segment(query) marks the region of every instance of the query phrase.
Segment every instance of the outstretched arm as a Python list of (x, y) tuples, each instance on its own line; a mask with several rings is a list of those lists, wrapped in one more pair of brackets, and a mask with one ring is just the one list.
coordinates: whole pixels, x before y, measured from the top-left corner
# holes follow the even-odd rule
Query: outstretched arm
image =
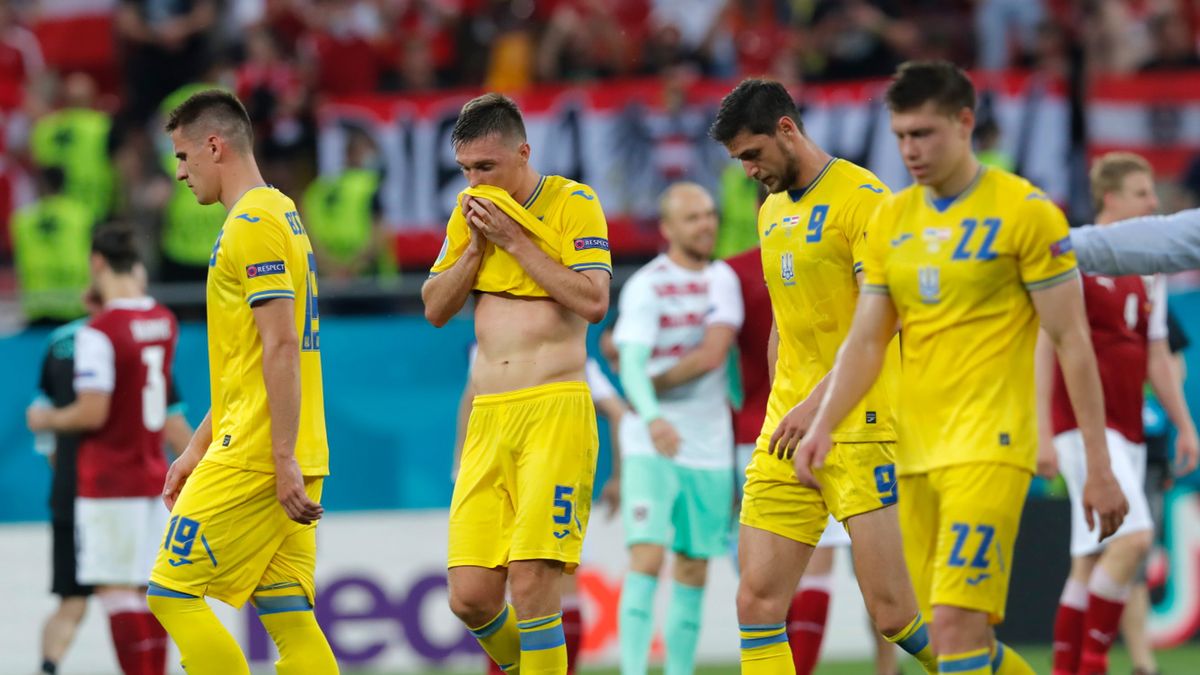
[(1083, 272), (1114, 275), (1172, 273), (1200, 268), (1200, 209), (1192, 209), (1165, 216), (1149, 216), (1124, 220), (1110, 226), (1087, 226), (1070, 231), (1070, 242), (1076, 253), (1079, 266)]

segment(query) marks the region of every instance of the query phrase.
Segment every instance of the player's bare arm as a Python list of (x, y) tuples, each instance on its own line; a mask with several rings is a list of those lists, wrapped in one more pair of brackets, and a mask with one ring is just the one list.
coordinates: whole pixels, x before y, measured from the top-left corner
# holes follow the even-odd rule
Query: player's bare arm
[(661, 393), (687, 383), (726, 364), (729, 351), (737, 338), (737, 330), (732, 326), (724, 324), (713, 324), (706, 328), (702, 341), (698, 346), (688, 352), (673, 366), (669, 370), (654, 377), (653, 382), (656, 391)]
[(28, 429), (35, 432), (46, 431), (57, 433), (74, 433), (98, 430), (104, 425), (108, 417), (111, 399), (110, 393), (98, 391), (81, 391), (75, 401), (69, 405), (61, 408), (54, 408), (43, 406), (30, 406), (26, 413)]
[(608, 311), (611, 276), (604, 270), (574, 271), (546, 255), (526, 234), (523, 227), (488, 199), (476, 198), (467, 203), (465, 215), (469, 224), (477, 228), (487, 239), (513, 256), (529, 276), (557, 302), (590, 323), (598, 323), (603, 320)]
[(863, 293), (859, 298), (850, 330), (839, 352), (833, 368), (827, 379), (829, 384), (813, 422), (794, 454), (794, 462), (798, 479), (808, 485), (817, 485), (812, 469), (821, 467), (832, 446), (831, 434), (833, 429), (869, 391), (881, 372), (888, 346), (895, 332), (898, 316), (895, 306), (890, 296), (883, 293)]
[(309, 524), (323, 516), (323, 507), (309, 498), (305, 490), (304, 479), (295, 456), (295, 444), (298, 436), (301, 392), (300, 369), (300, 346), (295, 324), (294, 300), (290, 298), (275, 298), (260, 302), (253, 307), (254, 318), (262, 343), (262, 364), (270, 418), (272, 458), (275, 466), (277, 497), (290, 519), (302, 524)]
[(186, 481), (206, 453), (212, 439), (211, 408), (200, 424), (192, 434), (184, 449), (168, 468), (163, 490), (163, 500), (168, 510), (173, 509), (176, 501)]
[(1087, 475), (1083, 496), (1084, 513), (1089, 528), (1099, 527), (1101, 540), (1116, 532), (1128, 510), (1128, 504), (1111, 470), (1105, 432), (1106, 417), (1102, 389), (1090, 336), (1090, 328), (1086, 317), (1080, 280), (1076, 278), (1048, 288), (1033, 291), (1030, 295), (1046, 335), (1054, 346), (1085, 446)]
[(1053, 440), (1052, 416), (1053, 378), (1055, 362), (1054, 345), (1043, 329), (1039, 331), (1038, 339), (1035, 351), (1035, 386), (1036, 396), (1038, 440), (1037, 471), (1038, 475), (1051, 480), (1058, 475), (1057, 453)]
[(630, 412), (624, 401), (620, 397), (612, 396), (595, 402), (597, 412), (605, 418), (609, 427), (611, 451), (611, 464), (610, 475), (601, 492), (600, 499), (608, 508), (607, 516), (610, 520), (619, 512), (620, 502), (621, 449), (619, 439), (619, 428), (625, 414)]
[(193, 435), (193, 431), (184, 416), (179, 413), (169, 415), (163, 429), (164, 440), (171, 458), (177, 458), (185, 451)]
[(1176, 428), (1175, 455), (1177, 475), (1189, 474), (1197, 466), (1197, 459), (1200, 454), (1200, 442), (1186, 399), (1183, 394), (1178, 370), (1175, 366), (1173, 357), (1165, 339), (1151, 340), (1149, 344), (1148, 369), (1147, 375), (1155, 395), (1172, 423)]
[[(483, 237), (475, 227), (468, 223), (468, 227), (471, 233), (471, 240), (464, 253), (450, 268), (439, 274), (430, 278), (423, 284), (421, 292), (423, 302), (425, 306), (425, 318), (436, 327), (442, 327), (463, 307), (472, 289), (481, 263), (486, 242)], [(471, 198), (465, 196), (464, 203)]]

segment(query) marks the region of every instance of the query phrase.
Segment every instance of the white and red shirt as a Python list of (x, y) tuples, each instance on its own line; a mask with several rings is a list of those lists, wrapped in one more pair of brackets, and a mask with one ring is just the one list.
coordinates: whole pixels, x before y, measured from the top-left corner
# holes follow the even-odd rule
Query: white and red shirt
[(163, 429), (167, 415), (167, 398), (171, 380), (171, 369), (178, 336), (178, 324), (173, 314), (149, 297), (114, 300), (77, 333), (75, 347), (75, 389), (77, 393), (96, 391), (110, 394), (109, 415), (101, 428), (84, 436), (77, 456), (78, 496), (90, 498), (147, 497), (160, 495), (167, 469), (163, 446)]
[[(708, 326), (721, 323), (739, 330), (745, 317), (737, 274), (725, 263), (717, 260), (702, 270), (691, 270), (677, 265), (664, 254), (657, 257), (629, 278), (621, 292), (614, 339), (617, 344), (637, 344), (652, 347), (652, 354), (646, 369), (650, 378), (666, 372), (687, 353), (700, 345)], [(732, 422), (728, 396), (728, 375), (725, 368), (717, 368), (685, 384), (658, 395), (661, 415), (677, 429), (682, 441), (676, 463), (694, 468), (726, 468), (733, 464)], [(625, 454), (650, 453), (654, 449), (638, 447), (622, 448)]]
[[(1148, 349), (1150, 341), (1167, 338), (1165, 280), (1159, 277), (1082, 275), (1082, 282), (1086, 308), (1105, 401), (1106, 426), (1120, 433), (1132, 443), (1144, 443), (1143, 414), (1143, 390), (1147, 379)], [(1058, 434), (1078, 428), (1060, 368), (1056, 367), (1052, 408), (1053, 432)]]

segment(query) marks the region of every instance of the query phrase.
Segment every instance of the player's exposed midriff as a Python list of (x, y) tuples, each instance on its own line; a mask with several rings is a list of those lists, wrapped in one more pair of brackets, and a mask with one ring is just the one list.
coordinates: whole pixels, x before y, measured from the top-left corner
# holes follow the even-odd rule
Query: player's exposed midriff
[(501, 393), (554, 382), (578, 380), (583, 382), (586, 357), (586, 321), (549, 298), (519, 298), (481, 292), (477, 297), (475, 312), (475, 328), (479, 354), (472, 370), (472, 388), (476, 394)]

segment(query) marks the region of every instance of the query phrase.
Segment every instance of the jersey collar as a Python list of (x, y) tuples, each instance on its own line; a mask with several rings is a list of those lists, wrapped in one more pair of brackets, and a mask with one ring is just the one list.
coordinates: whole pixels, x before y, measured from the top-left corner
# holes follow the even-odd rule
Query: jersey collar
[(542, 191), (545, 179), (545, 175), (541, 176), (534, 190), (522, 206), (528, 210), (536, 202)]
[(787, 193), (793, 203), (797, 202), (817, 185), (826, 174), (830, 168), (839, 158), (831, 157), (824, 166), (818, 175), (806, 186), (802, 188), (788, 190)]
[(948, 197), (938, 198), (931, 197), (930, 189), (926, 188), (922, 191), (927, 204), (939, 213), (943, 213), (956, 203), (971, 193), (980, 183), (987, 169), (986, 165), (980, 163), (979, 167), (976, 174), (972, 180), (964, 190), (956, 195)]

